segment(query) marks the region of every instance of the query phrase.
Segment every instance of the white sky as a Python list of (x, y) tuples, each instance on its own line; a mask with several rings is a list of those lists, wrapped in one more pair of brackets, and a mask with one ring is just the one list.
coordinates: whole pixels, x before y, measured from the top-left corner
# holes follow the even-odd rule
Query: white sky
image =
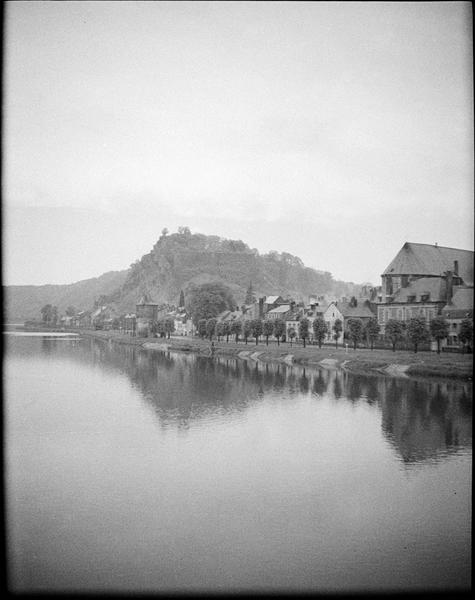
[(4, 47), (3, 228), (3, 284), (69, 283), (125, 267), (151, 250), (164, 226), (173, 232), (181, 225), (202, 233), (242, 240), (262, 252), (284, 250), (300, 257), (307, 266), (329, 271), (339, 280), (380, 283), (380, 275), (405, 241), (473, 249), (473, 131), (472, 20), (470, 3), (451, 2), (7, 2)]

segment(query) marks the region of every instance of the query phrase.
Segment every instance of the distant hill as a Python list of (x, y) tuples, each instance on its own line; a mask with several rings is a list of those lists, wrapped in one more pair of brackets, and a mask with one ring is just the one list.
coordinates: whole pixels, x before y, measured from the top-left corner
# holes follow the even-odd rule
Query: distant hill
[(161, 236), (151, 251), (124, 271), (106, 273), (100, 277), (66, 285), (22, 286), (6, 286), (6, 301), (5, 322), (20, 322), (29, 318), (39, 318), (41, 307), (48, 303), (55, 304), (62, 314), (70, 304), (79, 309), (91, 309), (96, 301), (113, 306), (119, 314), (135, 310), (135, 304), (145, 292), (157, 302), (168, 302), (177, 305), (181, 289), (186, 293), (190, 285), (214, 281), (221, 281), (230, 287), (238, 304), (243, 303), (250, 281), (257, 297), (264, 295), (283, 295), (306, 301), (311, 294), (356, 295), (360, 287), (352, 283), (335, 281), (329, 272), (316, 270), (305, 266), (299, 258), (285, 252), (272, 252), (261, 255), (242, 241), (191, 233), (188, 228), (181, 228), (179, 233)]
[(92, 308), (96, 299), (102, 295), (107, 295), (117, 290), (123, 283), (127, 276), (128, 270), (122, 271), (113, 271), (106, 273), (99, 277), (80, 281), (72, 284), (63, 285), (17, 286), (4, 286), (4, 322), (13, 323), (20, 323), (28, 319), (40, 319), (40, 309), (46, 304), (50, 303), (57, 306), (60, 314), (64, 314), (67, 307), (73, 305), (79, 310)]

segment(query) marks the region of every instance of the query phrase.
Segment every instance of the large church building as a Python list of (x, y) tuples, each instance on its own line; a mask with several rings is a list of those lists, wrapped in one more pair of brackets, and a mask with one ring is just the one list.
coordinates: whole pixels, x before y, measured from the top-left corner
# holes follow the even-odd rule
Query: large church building
[(430, 320), (441, 314), (444, 308), (452, 306), (453, 299), (459, 290), (467, 290), (463, 295), (469, 305), (467, 311), (473, 309), (473, 251), (450, 248), (432, 245), (406, 242), (396, 256), (382, 274), (382, 287), (377, 306), (378, 321), (381, 327), (381, 333), (384, 333), (385, 325), (389, 319), (406, 321), (414, 317), (424, 317), (429, 325)]

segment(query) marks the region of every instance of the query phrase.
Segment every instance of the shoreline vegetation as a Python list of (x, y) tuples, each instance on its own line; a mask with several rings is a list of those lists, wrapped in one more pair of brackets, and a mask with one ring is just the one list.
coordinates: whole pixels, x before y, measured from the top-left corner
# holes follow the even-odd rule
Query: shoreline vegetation
[(60, 330), (79, 334), (84, 337), (91, 337), (123, 344), (139, 346), (145, 349), (176, 352), (192, 352), (207, 356), (224, 356), (263, 362), (277, 362), (290, 365), (296, 365), (312, 367), (339, 368), (355, 373), (364, 374), (375, 374), (400, 377), (447, 378), (471, 381), (473, 374), (473, 354), (438, 353), (425, 351), (416, 353), (405, 350), (394, 351), (387, 349), (346, 348), (339, 345), (338, 349), (333, 345), (323, 345), (321, 349), (315, 345), (309, 345), (305, 348), (299, 344), (286, 342), (279, 345), (274, 341), (267, 344), (263, 341), (256, 345), (254, 340), (249, 340), (247, 344), (242, 340), (237, 343), (232, 339), (212, 342), (208, 340), (195, 337), (173, 336), (169, 338), (135, 337), (113, 330), (89, 330), (68, 328)]

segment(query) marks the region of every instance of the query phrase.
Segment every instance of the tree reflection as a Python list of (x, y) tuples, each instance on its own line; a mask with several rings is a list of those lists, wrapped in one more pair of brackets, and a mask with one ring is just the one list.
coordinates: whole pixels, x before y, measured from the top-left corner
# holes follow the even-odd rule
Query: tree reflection
[(436, 458), (441, 455), (457, 451), (460, 445), (471, 446), (472, 430), (471, 419), (467, 418), (463, 404), (460, 400), (463, 394), (463, 389), (452, 389), (450, 394), (448, 388), (450, 384), (439, 382), (431, 383), (393, 378), (385, 381), (380, 391), (382, 414), (382, 429), (387, 438), (396, 449), (405, 463), (412, 463)]
[(34, 354), (86, 363), (102, 370), (115, 371), (125, 374), (163, 427), (174, 426), (185, 434), (193, 421), (212, 418), (225, 413), (239, 413), (269, 395), (282, 397), (285, 392), (297, 395), (308, 394), (309, 390), (319, 399), (332, 398), (357, 404), (365, 401), (381, 414), (381, 426), (384, 435), (406, 464), (433, 459), (471, 445), (472, 427), (472, 383), (438, 380), (424, 381), (393, 377), (356, 375), (348, 372), (275, 363), (265, 363), (225, 357), (205, 357), (198, 355), (147, 350), (129, 345), (112, 344), (97, 339), (65, 340), (31, 339), (8, 343), (8, 352), (16, 356), (30, 356)]

